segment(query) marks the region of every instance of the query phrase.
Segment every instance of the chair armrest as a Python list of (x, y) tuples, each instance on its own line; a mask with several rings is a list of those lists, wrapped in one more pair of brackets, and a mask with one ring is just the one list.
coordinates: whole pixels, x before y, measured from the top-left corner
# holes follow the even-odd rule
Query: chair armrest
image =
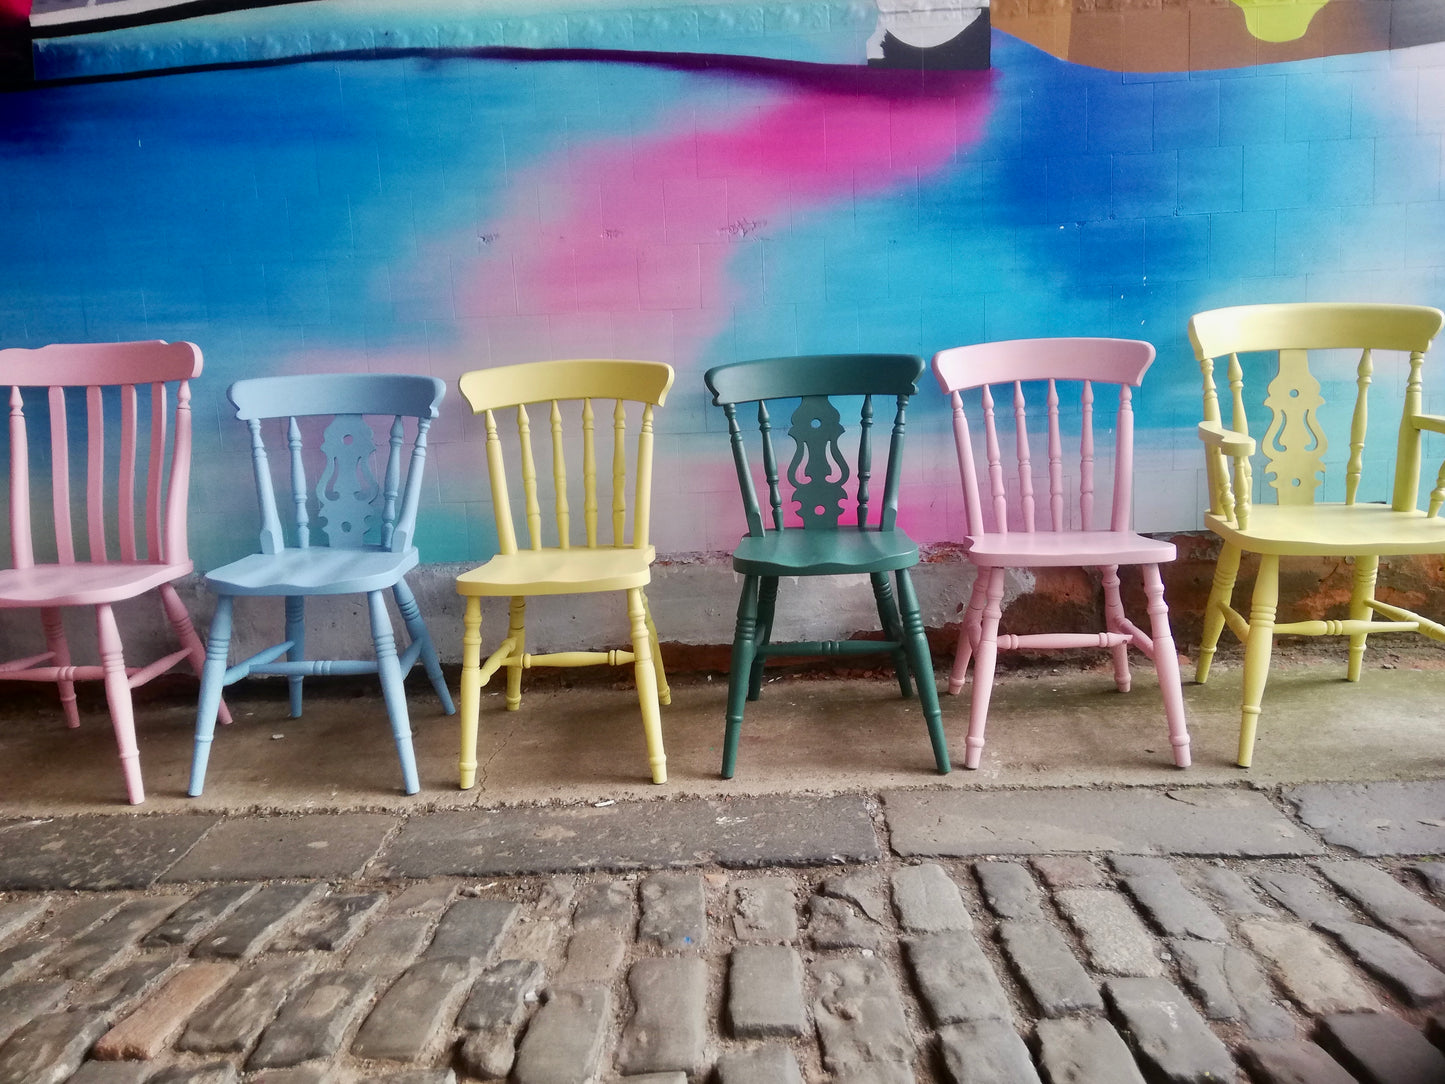
[(1197, 431), (1202, 442), (1209, 446), (1219, 448), (1230, 456), (1250, 456), (1254, 453), (1256, 445), (1254, 440), (1248, 436), (1223, 427), (1221, 423), (1205, 421), (1198, 424)]
[(1445, 434), (1445, 416), (1423, 414), (1414, 416), (1411, 420), (1413, 427), (1418, 430), (1422, 430), (1436, 433)]

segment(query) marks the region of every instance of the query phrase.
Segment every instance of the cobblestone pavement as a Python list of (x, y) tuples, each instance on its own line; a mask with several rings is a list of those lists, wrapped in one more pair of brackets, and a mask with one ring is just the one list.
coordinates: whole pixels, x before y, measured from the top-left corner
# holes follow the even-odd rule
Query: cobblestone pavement
[(1265, 1084), (1441, 1084), (1445, 1066), (1445, 861), (1445, 783), (1305, 786), (1279, 793), (1223, 788), (1110, 791), (906, 792), (813, 799), (692, 800), (466, 814), (93, 818), (0, 824), (0, 1074), (2, 1084), (328, 1084), (474, 1081), (768, 1084), (799, 1081), (1101, 1084), (1252, 1080)]

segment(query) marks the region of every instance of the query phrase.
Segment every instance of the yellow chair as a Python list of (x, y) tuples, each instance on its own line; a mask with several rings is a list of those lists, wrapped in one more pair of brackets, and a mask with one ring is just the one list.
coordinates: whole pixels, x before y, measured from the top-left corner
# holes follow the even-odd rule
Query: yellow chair
[[(480, 689), (500, 667), (507, 667), (506, 709), (520, 708), (522, 670), (537, 666), (634, 665), (653, 782), (667, 782), (659, 705), (671, 702), (645, 591), (656, 550), (649, 544), (654, 408), (663, 405), (674, 375), (670, 366), (658, 362), (610, 360), (556, 360), (471, 371), (460, 377), (460, 389), (476, 414), (485, 414), (487, 457), (500, 553), (484, 564), (457, 577), (456, 589), (465, 599), (462, 682), (460, 785), (465, 790), (475, 786)], [(626, 591), (633, 650), (575, 651), (535, 655), (525, 653), (526, 596)], [(514, 409), (529, 546), (518, 550), (497, 412)], [(554, 531), (551, 545), (544, 540), (542, 500), (533, 447), (530, 405), (544, 405), (551, 464)], [(481, 598), (509, 597), (510, 619), (507, 637), (485, 662), (481, 663)], [(580, 421), (583, 538), (574, 540), (568, 493), (567, 448), (576, 444), (575, 429), (569, 434), (566, 418)], [(604, 541), (606, 522), (599, 523), (598, 440), (611, 443), (610, 488), (611, 537)], [(628, 404), (641, 405), (641, 420), (635, 438), (628, 433)], [(629, 502), (632, 508), (630, 538), (627, 531)]]
[[(1380, 556), (1445, 553), (1445, 521), (1436, 516), (1445, 500), (1445, 463), (1441, 466), (1425, 512), (1418, 509), (1423, 432), (1445, 433), (1445, 417), (1422, 413), (1422, 361), (1445, 316), (1434, 308), (1404, 305), (1299, 303), (1234, 307), (1196, 314), (1188, 329), (1203, 374), (1204, 406), (1198, 433), (1205, 446), (1210, 497), (1206, 525), (1223, 540), (1206, 611), (1196, 677), (1205, 683), (1220, 633), (1226, 624), (1246, 644), (1238, 765), (1249, 767), (1275, 633), (1350, 636), (1348, 680), (1358, 681), (1367, 637), (1372, 632), (1412, 631), (1445, 643), (1445, 626), (1374, 598)], [(1348, 619), (1276, 622), (1280, 557), (1332, 555), (1354, 559), (1354, 578)], [(1408, 369), (1389, 502), (1373, 503), (1360, 493), (1362, 479), (1383, 481), (1388, 466), (1365, 456), (1369, 388), (1375, 376), (1375, 351), (1408, 352)], [(1356, 386), (1347, 452), (1330, 455), (1325, 430), (1327, 406), (1321, 381), (1310, 369), (1311, 351), (1346, 350), (1355, 364), (1347, 379)], [(1278, 355), (1263, 401), (1270, 418), (1258, 443), (1251, 437), (1245, 407), (1246, 369), (1240, 356), (1260, 352)], [(1261, 555), (1248, 620), (1229, 605), (1243, 551)], [(1253, 459), (1258, 448), (1264, 482), (1276, 492), (1273, 503), (1255, 503)], [(1221, 363), (1232, 418), (1227, 428), (1222, 419), (1215, 361)], [(1319, 501), (1321, 486), (1344, 501)]]

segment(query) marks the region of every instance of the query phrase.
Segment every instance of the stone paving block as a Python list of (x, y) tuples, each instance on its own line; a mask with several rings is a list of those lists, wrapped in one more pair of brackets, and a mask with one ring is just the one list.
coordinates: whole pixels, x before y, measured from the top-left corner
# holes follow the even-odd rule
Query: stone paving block
[(276, 939), (270, 947), (272, 951), (321, 951), (330, 952), (343, 950), (353, 942), (386, 901), (385, 895), (380, 893), (327, 895), (311, 907), (292, 928)]
[(28, 1084), (62, 1084), (76, 1072), (95, 1040), (106, 1030), (107, 1022), (103, 1014), (92, 1011), (58, 1011), (37, 1016), (9, 1038), (0, 1049), (0, 1081)]
[(687, 1074), (680, 1072), (661, 1072), (627, 1076), (620, 1079), (620, 1084), (688, 1084)]
[(347, 969), (382, 979), (389, 978), (399, 973), (411, 964), (420, 953), (430, 931), (430, 919), (425, 916), (402, 915), (394, 917), (384, 916), (359, 938), (347, 954), (345, 964)]
[(1125, 887), (1154, 925), (1164, 934), (1171, 937), (1190, 937), (1213, 941), (1227, 941), (1228, 932), (1222, 921), (1203, 900), (1188, 889), (1173, 868), (1163, 859), (1115, 857), (1112, 862), (1122, 875)]
[(916, 1084), (916, 1079), (911, 1064), (877, 1061), (860, 1063), (842, 1068), (832, 1075), (830, 1084)]
[(1094, 969), (1109, 975), (1149, 977), (1163, 975), (1163, 967), (1158, 956), (1158, 945), (1125, 898), (1114, 890), (1103, 888), (1071, 888), (1054, 892), (1054, 899), (1061, 912), (1074, 928)]
[(185, 897), (171, 895), (128, 900), (111, 915), (82, 935), (72, 940), (46, 960), (45, 967), (47, 972), (74, 978), (91, 977), (107, 969), (180, 904)]
[(162, 877), (170, 882), (328, 878), (358, 877), (401, 820), (395, 816), (366, 813), (332, 813), (325, 816), (230, 816), (215, 827)]
[(1008, 997), (986, 956), (972, 934), (961, 931), (945, 931), (909, 938), (903, 942), (904, 951), (922, 1000), (933, 1022), (938, 1025), (992, 1019), (1011, 1022), (1013, 1018)]
[(412, 1069), (398, 1072), (370, 1074), (360, 1078), (356, 1084), (456, 1084), (456, 1075), (452, 1069)]
[(736, 945), (731, 952), (727, 1000), (732, 1034), (739, 1039), (802, 1036), (807, 1028), (802, 962), (798, 952), (790, 946), (758, 945)]
[(66, 1084), (142, 1084), (152, 1070), (152, 1066), (137, 1062), (115, 1062), (85, 1061)]
[(476, 957), (485, 963), (494, 957), (505, 935), (518, 914), (519, 906), (510, 900), (496, 899), (460, 899), (453, 903), (444, 914), (424, 955), (431, 957)]
[(700, 874), (681, 872), (665, 872), (650, 875), (641, 882), (642, 915), (638, 930), (638, 940), (651, 942), (666, 950), (676, 951), (687, 950), (698, 951), (705, 945), (707, 926), (705, 889)]
[(1163, 792), (1142, 788), (1123, 790), (1069, 790), (1065, 799), (1056, 790), (944, 790), (887, 792), (883, 795), (893, 851), (906, 857), (1117, 852), (1127, 854), (1274, 856), (1321, 854), (1324, 849), (1275, 808), (1265, 795), (1249, 791), (1200, 787)]
[(516, 1058), (516, 1027), (502, 1027), (477, 1030), (467, 1033), (458, 1049), (458, 1057), (461, 1067), (473, 1076), (486, 1080), (505, 1080), (510, 1074)]
[(564, 984), (586, 983), (590, 982), (609, 983), (619, 968), (627, 950), (627, 944), (619, 932), (606, 927), (577, 928), (569, 940), (564, 964), (558, 980)]
[(198, 958), (247, 959), (264, 950), (274, 939), (278, 938), (303, 911), (326, 892), (325, 884), (272, 884), (264, 887), (236, 908), (196, 942), (191, 954)]
[(1250, 946), (1266, 963), (1270, 971), (1288, 994), (1305, 1010), (1314, 1014), (1355, 1011), (1379, 1011), (1380, 1004), (1374, 995), (1355, 975), (1351, 968), (1312, 930), (1271, 919), (1247, 919), (1240, 924), (1240, 932)]
[(408, 886), (393, 896), (388, 905), (388, 915), (410, 914), (424, 915), (434, 918), (438, 917), (447, 909), (457, 891), (457, 884), (450, 879), (422, 881)]
[(1052, 1084), (1146, 1084), (1127, 1045), (1114, 1028), (1105, 1020), (1071, 1018), (1039, 1020), (1036, 1031), (1040, 1047), (1039, 1064)]
[(1372, 926), (1353, 922), (1325, 922), (1319, 928), (1335, 937), (1345, 949), (1359, 964), (1411, 1005), (1426, 1006), (1445, 997), (1445, 975), (1402, 941)]
[(1030, 863), (1045, 885), (1052, 889), (1071, 887), (1095, 887), (1106, 883), (1105, 875), (1090, 857), (1079, 855), (1045, 855), (1030, 858)]
[(0, 942), (4, 942), (7, 938), (21, 930), (43, 914), (47, 905), (46, 897), (37, 896), (0, 903)]
[(545, 981), (545, 969), (537, 961), (508, 959), (499, 961), (477, 978), (456, 1019), (457, 1026), (472, 1030), (507, 1028), (519, 1025), (525, 1018), (530, 1004), (536, 1001), (537, 993)]
[(993, 860), (973, 863), (973, 871), (978, 881), (985, 904), (1001, 919), (1042, 920), (1046, 917), (1042, 907), (1042, 895), (1027, 867), (1018, 862)]
[(844, 861), (871, 862), (882, 857), (866, 797), (854, 795), (830, 797), (703, 799), (679, 799), (666, 803), (667, 832), (657, 831), (658, 806), (651, 802), (621, 802), (605, 807), (475, 810), (411, 818), (381, 852), (377, 875), (394, 877), (483, 876), (604, 870), (657, 869), (714, 863), (731, 868), (813, 865)]
[(702, 1068), (707, 1032), (706, 996), (707, 992), (707, 965), (698, 957), (646, 958), (635, 962), (629, 971), (628, 984), (634, 1003), (634, 1013), (622, 1029), (615, 1062), (623, 1073), (674, 1071), (696, 1073)]
[(1380, 1013), (1341, 1013), (1324, 1016), (1320, 1022), (1322, 1044), (1363, 1084), (1438, 1084), (1445, 1079), (1445, 1055), (1410, 1024), (1396, 1016)]
[(63, 909), (59, 913), (43, 922), (36, 932), (41, 939), (62, 942), (80, 935), (113, 912), (128, 897), (115, 893), (106, 892), (81, 898)]
[(324, 1066), (305, 1066), (277, 1069), (265, 1069), (250, 1073), (247, 1079), (247, 1084), (343, 1084), (343, 1077), (332, 1065)]
[(1296, 806), (1301, 820), (1315, 830), (1331, 845), (1345, 847), (1365, 856), (1438, 854), (1445, 851), (1445, 821), (1440, 812), (1445, 809), (1445, 779), (1419, 782), (1382, 781), (1378, 782), (1307, 784), (1285, 789), (1285, 797)]
[(85, 992), (72, 998), (72, 1004), (81, 1004), (88, 1008), (108, 1013), (114, 1018), (115, 1014), (127, 1011), (141, 998), (149, 995), (150, 991), (171, 971), (178, 961), (173, 956), (150, 956), (138, 958), (111, 971), (103, 979), (91, 984)]
[(1422, 954), (1438, 966), (1445, 967), (1445, 912), (1404, 886), (1385, 871), (1358, 861), (1330, 861), (1317, 863), (1319, 871), (1377, 921), (1406, 939)]
[(636, 886), (628, 879), (616, 879), (582, 886), (579, 890), (573, 918), (574, 925), (580, 929), (602, 926), (623, 933), (630, 939), (635, 932), (636, 920)]
[(230, 981), (239, 968), (231, 962), (201, 962), (191, 964), (174, 974), (157, 993), (151, 996), (137, 1009), (100, 1038), (91, 1055), (100, 1060), (143, 1060), (155, 1057), (196, 1007)]
[(20, 981), (0, 988), (0, 1045), (38, 1014), (46, 1012), (58, 1005), (71, 988), (72, 983), (59, 979)]
[(847, 902), (872, 922), (882, 923), (888, 918), (888, 903), (879, 872), (875, 870), (858, 870), (850, 873), (833, 875), (823, 879), (817, 889), (818, 895)]
[(187, 944), (213, 925), (258, 890), (259, 884), (227, 884), (212, 887), (201, 891), (183, 903), (141, 941), (141, 948), (161, 948)]
[(1155, 978), (1114, 978), (1104, 984), (1113, 1012), (1132, 1037), (1140, 1058), (1162, 1079), (1173, 1084), (1202, 1084), (1236, 1080), (1237, 1071), (1225, 1045), (1210, 1029), (1181, 992), (1167, 980)]
[(311, 961), (283, 958), (263, 961), (240, 972), (190, 1018), (176, 1045), (178, 1049), (202, 1053), (245, 1053), (249, 1050), (294, 985), (312, 966)]
[(939, 1029), (940, 1044), (946, 1069), (953, 1084), (1041, 1084), (1026, 1046), (1011, 1024), (995, 1020), (981, 1020), (973, 1022), (952, 1024)]
[(1285, 1038), (1269, 1041), (1256, 1041), (1243, 1044), (1240, 1049), (1241, 1060), (1248, 1068), (1253, 1078), (1264, 1084), (1358, 1084), (1343, 1067), (1318, 1046), (1306, 1040)]
[(293, 992), (261, 1035), (259, 1042), (246, 1063), (248, 1070), (290, 1068), (308, 1060), (331, 1057), (338, 1051), (344, 1038), (358, 1018), (367, 1012), (375, 980), (369, 976), (355, 971), (327, 971), (312, 976)]
[(793, 1051), (783, 1044), (772, 1043), (750, 1049), (726, 1051), (718, 1057), (716, 1065), (718, 1084), (804, 1084)]
[(1097, 1012), (1103, 1010), (1103, 1002), (1096, 985), (1075, 957), (1059, 932), (1048, 923), (1007, 920), (999, 924), (998, 933), (1011, 964), (1045, 1017), (1058, 1017), (1080, 1012)]
[(843, 948), (876, 949), (882, 945), (885, 931), (880, 925), (868, 918), (850, 903), (844, 900), (817, 894), (809, 899), (808, 910), (809, 914), (807, 930), (809, 938), (817, 948)]
[(612, 996), (604, 986), (579, 985), (555, 990), (534, 1016), (518, 1048), (513, 1074), (514, 1084), (571, 1084), (592, 1079), (598, 1071), (604, 1041), (612, 1013)]
[(1427, 888), (1436, 896), (1445, 896), (1445, 861), (1424, 861), (1413, 863), (1411, 867), (1425, 883)]
[(1297, 1028), (1289, 1012), (1276, 1001), (1268, 981), (1252, 954), (1238, 946), (1181, 938), (1170, 941), (1170, 947), (1178, 961), (1181, 978), (1202, 1005), (1205, 1016), (1210, 1019), (1239, 1023), (1249, 1036), (1260, 1039), (1279, 1039), (1293, 1037)]
[(1236, 915), (1268, 915), (1272, 910), (1262, 902), (1253, 889), (1240, 874), (1231, 868), (1216, 866), (1207, 866), (1195, 871), (1194, 878), (1197, 886), (1207, 898), (1212, 899), (1223, 911)]
[(483, 966), (478, 956), (427, 957), (407, 970), (384, 994), (362, 1024), (351, 1047), (352, 1053), (361, 1058), (400, 1061), (417, 1061), (433, 1044), (443, 1024), (449, 1024), (454, 1018), (460, 1005)]
[(831, 1073), (859, 1072), (876, 1063), (911, 1066), (915, 1055), (914, 1039), (903, 1013), (900, 991), (883, 961), (876, 957), (819, 959), (811, 965), (816, 984), (814, 1019), (822, 1049), (824, 1067)]
[(20, 942), (0, 951), (0, 986), (8, 985), (37, 970), (46, 957), (60, 948), (64, 942), (39, 940), (35, 939)]
[(972, 920), (958, 887), (939, 864), (928, 863), (915, 866), (907, 866), (895, 871), (892, 877), (893, 904), (902, 927), (910, 931), (926, 933), (947, 930), (972, 930)]
[(1256, 875), (1255, 880), (1268, 895), (1301, 920), (1313, 924), (1329, 922), (1353, 922), (1356, 916), (1349, 908), (1342, 904), (1332, 891), (1328, 891), (1317, 881), (1303, 874), (1286, 871), (1265, 870)]
[(221, 819), (215, 816), (185, 815), (130, 816), (86, 815), (35, 821), (0, 823), (0, 889), (16, 890), (149, 888)]
[(798, 936), (797, 906), (791, 881), (780, 877), (756, 877), (735, 881), (732, 886), (734, 935), (740, 940), (755, 941), (794, 941)]
[(236, 1068), (226, 1061), (208, 1063), (200, 1066), (172, 1067), (159, 1072), (149, 1080), (147, 1084), (237, 1084), (239, 1078)]

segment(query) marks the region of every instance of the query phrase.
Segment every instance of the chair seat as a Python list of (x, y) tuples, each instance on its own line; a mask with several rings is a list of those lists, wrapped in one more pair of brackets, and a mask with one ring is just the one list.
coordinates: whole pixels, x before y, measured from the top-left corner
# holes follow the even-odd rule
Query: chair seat
[(1421, 511), (1398, 513), (1385, 504), (1324, 504), (1309, 506), (1286, 507), (1253, 505), (1248, 527), (1241, 530), (1212, 515), (1205, 515), (1206, 526), (1227, 541), (1248, 552), (1287, 555), (1360, 555), (1445, 554), (1445, 519), (1428, 517)]
[(1063, 567), (1154, 564), (1171, 562), (1177, 557), (1174, 544), (1130, 532), (1100, 531), (986, 533), (971, 537), (968, 553), (974, 564), (986, 567)]
[(859, 530), (854, 526), (846, 525), (835, 528), (815, 527), (768, 532), (763, 535), (743, 537), (733, 554), (733, 569), (744, 574), (767, 576), (828, 575), (893, 571), (911, 567), (919, 561), (918, 547), (903, 530)]
[(276, 554), (253, 554), (206, 573), (207, 584), (217, 593), (233, 595), (325, 595), (369, 592), (390, 588), (419, 562), (418, 552), (414, 547), (397, 553), (378, 549), (337, 549), (319, 547), (304, 549), (287, 548)]
[(108, 604), (130, 598), (188, 574), (194, 566), (188, 561), (175, 564), (159, 564), (150, 562), (49, 564), (23, 569), (0, 569), (0, 609), (42, 606), (68, 606)]
[(655, 558), (655, 547), (640, 548), (620, 547), (528, 550), (512, 554), (497, 555), (484, 564), (456, 577), (456, 589), (462, 596), (504, 597), (628, 590), (645, 586), (650, 582), (650, 566)]

